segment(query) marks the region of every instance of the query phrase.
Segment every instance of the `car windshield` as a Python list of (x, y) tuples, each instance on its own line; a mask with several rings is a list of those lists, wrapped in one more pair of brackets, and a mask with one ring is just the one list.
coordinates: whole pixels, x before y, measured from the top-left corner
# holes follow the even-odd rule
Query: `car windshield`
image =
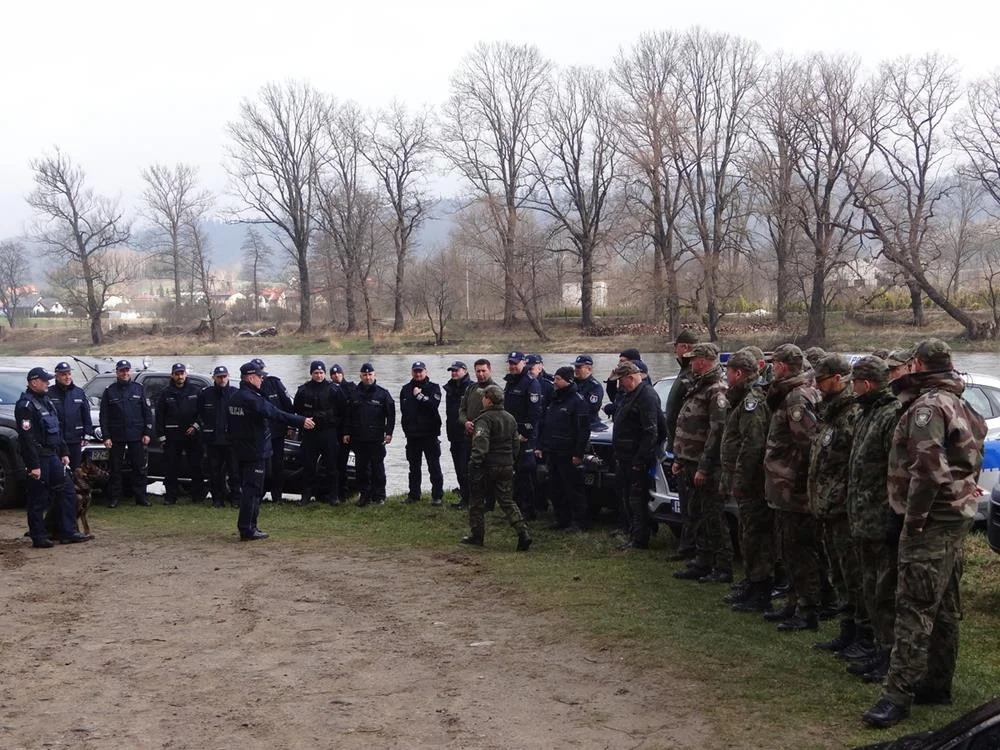
[(27, 387), (24, 373), (0, 373), (0, 404), (15, 404), (21, 394), (23, 394)]

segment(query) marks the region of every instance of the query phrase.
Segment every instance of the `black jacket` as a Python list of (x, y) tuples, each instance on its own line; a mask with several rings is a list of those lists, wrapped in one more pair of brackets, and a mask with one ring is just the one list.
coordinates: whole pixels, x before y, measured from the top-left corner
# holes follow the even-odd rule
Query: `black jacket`
[(504, 378), (506, 384), (504, 390), (504, 408), (515, 417), (518, 427), (518, 434), (528, 439), (530, 445), (534, 437), (534, 433), (541, 415), (541, 389), (538, 381), (530, 373), (526, 366), (520, 375), (511, 373), (507, 374)]
[(272, 455), (271, 422), (278, 423), (300, 428), (304, 425), (305, 417), (280, 410), (267, 401), (261, 392), (244, 380), (230, 397), (227, 409), (227, 426), (237, 460), (244, 462), (264, 461)]
[(117, 380), (105, 389), (100, 402), (100, 424), (102, 439), (116, 441), (138, 441), (145, 437), (153, 438), (153, 418), (152, 409), (142, 385), (132, 380), (121, 382)]
[(58, 413), (62, 427), (62, 434), (67, 443), (74, 442), (78, 443), (82, 441), (85, 435), (93, 435), (93, 429), (90, 404), (85, 392), (78, 386), (72, 383), (67, 389), (57, 383), (48, 388), (48, 393)]
[(553, 377), (543, 370), (536, 379), (539, 383), (541, 398), (540, 402), (541, 406), (540, 412), (544, 413), (545, 409), (555, 390), (554, 381)]
[(348, 434), (353, 442), (359, 441), (382, 442), (386, 435), (391, 435), (395, 428), (395, 404), (389, 392), (375, 382), (369, 387), (362, 384), (357, 385), (356, 399), (351, 406)]
[(654, 388), (644, 379), (635, 390), (625, 396), (615, 414), (613, 437), (613, 450), (618, 462), (627, 462), (633, 466), (649, 467), (656, 460), (658, 449), (658, 436), (660, 403)]
[[(29, 471), (40, 468), (40, 457), (57, 455), (62, 456), (68, 455), (66, 444), (63, 438), (59, 418), (54, 404), (47, 394), (36, 394), (28, 388), (16, 403), (14, 413), (17, 424), (19, 447), (24, 464)], [(13, 481), (13, 477), (9, 477), (7, 481)]]
[[(401, 419), (401, 424), (404, 434), (408, 437), (418, 438), (425, 437), (436, 437), (440, 435), (441, 423), (440, 409), (441, 389), (438, 385), (425, 378), (422, 382), (412, 380), (402, 387), (399, 400)], [(419, 394), (414, 394), (414, 388), (419, 388)]]
[(580, 395), (588, 406), (589, 419), (591, 423), (600, 421), (600, 410), (604, 395), (604, 389), (598, 380), (592, 375), (585, 379), (575, 379), (574, 382)]
[(165, 436), (169, 441), (185, 439), (187, 429), (193, 426), (198, 430), (198, 398), (202, 388), (188, 379), (182, 387), (178, 387), (171, 382), (161, 392), (157, 399), (155, 411), (155, 418), (156, 432), (158, 436)]
[(542, 416), (534, 447), (543, 452), (583, 457), (590, 434), (589, 423), (589, 409), (573, 383), (562, 389), (555, 389)]
[(451, 443), (465, 438), (465, 429), (460, 417), (461, 399), (473, 381), (467, 373), (462, 379), (449, 379), (442, 387), (445, 393), (446, 411), (446, 434)]
[(198, 420), (203, 438), (203, 442), (208, 445), (230, 445), (227, 423), (228, 417), (228, 408), (231, 398), (239, 389), (227, 384), (221, 387), (214, 384), (202, 389), (197, 400)]
[[(284, 384), (279, 377), (273, 375), (269, 375), (263, 378), (260, 390), (261, 393), (267, 401), (280, 410), (288, 412), (293, 411), (293, 403)], [(285, 434), (285, 430), (280, 430), (275, 427), (272, 431), (272, 439), (283, 438)]]
[(326, 380), (317, 382), (310, 379), (297, 388), (293, 404), (295, 414), (313, 418), (316, 425), (315, 430), (333, 430), (342, 431), (347, 418), (348, 404), (343, 392), (336, 384)]

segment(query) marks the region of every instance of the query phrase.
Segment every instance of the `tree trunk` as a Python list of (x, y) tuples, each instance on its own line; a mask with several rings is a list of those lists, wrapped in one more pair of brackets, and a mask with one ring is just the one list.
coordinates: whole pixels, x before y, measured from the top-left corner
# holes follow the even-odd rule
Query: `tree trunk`
[(307, 246), (297, 247), (300, 296), (300, 325), (297, 333), (302, 334), (312, 332), (312, 307), (311, 288), (307, 255)]
[(404, 307), (403, 302), (405, 265), (406, 246), (397, 250), (397, 257), (396, 272), (394, 292), (394, 315), (393, 332), (399, 332), (403, 330), (404, 324)]
[(586, 330), (593, 326), (593, 247), (592, 242), (587, 242), (581, 249), (581, 327)]
[(653, 323), (661, 323), (665, 318), (665, 311), (666, 301), (663, 294), (663, 261), (659, 248), (654, 246), (651, 297), (652, 295)]
[(90, 327), (92, 344), (97, 345), (101, 344), (103, 339), (103, 334), (100, 317), (102, 312), (101, 307), (97, 302), (94, 287), (94, 280), (91, 269), (88, 255), (81, 252), (81, 268), (84, 278), (87, 291), (87, 310), (90, 320)]
[(824, 304), (825, 292), (825, 275), (823, 270), (825, 266), (825, 261), (817, 257), (812, 276), (812, 284), (809, 307), (806, 340), (810, 345), (821, 346), (825, 344), (825, 308)]
[[(925, 326), (925, 321), (922, 300), (921, 287), (915, 280), (906, 281), (910, 296), (910, 306), (912, 314), (912, 326), (919, 328)], [(942, 295), (942, 299), (947, 299)]]
[(355, 305), (356, 305), (355, 290), (355, 273), (351, 270), (346, 277), (345, 290), (345, 305), (347, 316), (347, 324), (346, 333), (355, 333), (357, 330), (357, 319)]
[(777, 269), (775, 309), (775, 315), (776, 323), (780, 325), (787, 323), (788, 307), (789, 271), (787, 253), (784, 249), (776, 253)]
[(179, 230), (175, 229), (171, 234), (171, 253), (173, 269), (174, 293), (174, 323), (180, 321), (182, 302), (180, 250), (179, 243)]

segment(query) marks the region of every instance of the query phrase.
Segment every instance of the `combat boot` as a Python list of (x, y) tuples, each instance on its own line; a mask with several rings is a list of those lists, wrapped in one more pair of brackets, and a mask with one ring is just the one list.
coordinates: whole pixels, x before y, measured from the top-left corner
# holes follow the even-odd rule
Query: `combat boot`
[(746, 577), (733, 586), (731, 592), (722, 598), (723, 603), (729, 604), (733, 604), (744, 601), (749, 597), (753, 589), (752, 584)]
[(848, 647), (842, 650), (838, 653), (838, 657), (846, 661), (866, 661), (873, 658), (878, 654), (874, 642), (874, 633), (870, 627), (858, 628), (856, 640)]
[(532, 542), (532, 540), (527, 530), (523, 530), (518, 533), (518, 536), (516, 550), (522, 552), (528, 550)]
[(697, 581), (704, 577), (708, 576), (711, 572), (710, 568), (696, 565), (675, 571), (672, 575), (675, 579), (684, 580), (692, 580)]
[(794, 604), (787, 603), (781, 609), (768, 612), (763, 615), (764, 620), (770, 622), (782, 622), (794, 616), (796, 608)]
[(839, 652), (847, 648), (854, 643), (856, 635), (856, 622), (852, 619), (842, 619), (840, 622), (840, 631), (839, 635), (829, 641), (814, 643), (813, 649), (834, 652)]
[(742, 600), (733, 603), (732, 608), (733, 612), (756, 613), (770, 613), (772, 609), (771, 594), (771, 580), (764, 580), (766, 581), (755, 583), (751, 583), (747, 597)]
[(473, 530), (470, 534), (461, 538), (460, 543), (468, 545), (483, 546), (484, 542), (484, 532), (481, 530)]
[(795, 632), (809, 630), (818, 630), (818, 618), (816, 614), (811, 613), (804, 616), (796, 614), (780, 623), (777, 627), (778, 631), (783, 632)]
[(882, 697), (878, 702), (864, 713), (862, 717), (864, 722), (872, 726), (878, 728), (888, 728), (908, 717), (910, 713), (909, 708), (897, 704), (888, 697)]
[(732, 572), (728, 570), (713, 568), (708, 574), (703, 576), (698, 579), (699, 583), (731, 583), (733, 580)]
[(865, 661), (853, 662), (846, 667), (846, 671), (850, 674), (862, 678), (867, 674), (877, 670), (884, 664), (888, 665), (888, 650), (879, 649), (873, 657)]

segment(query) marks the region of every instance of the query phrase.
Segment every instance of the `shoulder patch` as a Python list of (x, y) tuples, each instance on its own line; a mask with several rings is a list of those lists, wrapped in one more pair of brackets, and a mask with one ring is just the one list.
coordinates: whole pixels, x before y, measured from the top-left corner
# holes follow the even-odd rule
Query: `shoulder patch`
[(483, 434), (483, 430), (481, 427), (477, 427), (474, 432), (474, 437), (479, 437)]
[(728, 400), (725, 392), (721, 391), (716, 395), (716, 404), (718, 408), (723, 409), (728, 409)]
[(757, 399), (749, 398), (744, 401), (744, 407), (747, 412), (751, 412), (755, 410), (758, 404)]
[(589, 398), (590, 403), (598, 403), (599, 398), (597, 394), (591, 394)]
[(930, 421), (933, 413), (931, 407), (919, 407), (915, 410), (914, 417), (914, 422), (917, 427), (925, 427)]
[(538, 393), (533, 393), (529, 394), (529, 401), (533, 403), (537, 403), (538, 402), (540, 397)]
[(804, 414), (803, 407), (799, 405), (794, 405), (789, 412), (789, 416), (792, 421), (796, 422), (800, 422), (802, 419)]
[(820, 442), (823, 447), (828, 447), (831, 443), (833, 439), (834, 435), (834, 428), (828, 427), (824, 432)]
[(21, 423), (21, 429), (25, 431), (29, 431), (31, 428), (31, 424), (30, 420), (26, 419), (24, 419)]

